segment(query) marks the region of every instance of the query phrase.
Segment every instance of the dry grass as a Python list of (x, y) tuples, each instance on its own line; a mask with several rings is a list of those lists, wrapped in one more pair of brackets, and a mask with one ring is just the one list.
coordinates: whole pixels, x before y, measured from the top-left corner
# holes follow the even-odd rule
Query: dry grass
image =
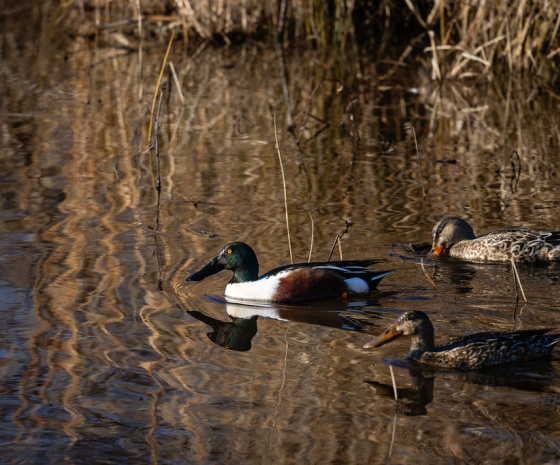
[(505, 0), (490, 2), (454, 2), (452, 6), (446, 6), (444, 15), (439, 16), (433, 12), (441, 7), (442, 0), (438, 0), (426, 21), (426, 28), (435, 28), (439, 21), (441, 34), (439, 45), (427, 47), (426, 52), (435, 52), (440, 61), (445, 63), (447, 76), (453, 78), (476, 78), (486, 77), (491, 80), (494, 75), (507, 72), (516, 73), (527, 71), (546, 77), (556, 76), (558, 72), (560, 45), (558, 34), (560, 23), (560, 1), (539, 0), (516, 2)]
[(167, 41), (169, 31), (176, 30), (187, 44), (193, 41), (215, 41), (226, 43), (253, 38), (279, 39), (286, 42), (323, 47), (335, 46), (334, 50), (343, 55), (349, 39), (364, 44), (363, 36), (371, 38), (376, 47), (387, 42), (400, 42), (404, 57), (413, 58), (419, 54), (410, 53), (411, 47), (430, 60), (433, 78), (493, 80), (508, 73), (532, 72), (554, 83), (559, 81), (560, 47), (558, 32), (560, 28), (560, 0), (539, 0), (515, 2), (508, 0), (500, 0), (493, 2), (447, 2), (437, 0), (422, 11), (415, 2), (406, 1), (407, 8), (392, 0), (385, 0), (374, 6), (367, 1), (339, 0), (330, 3), (325, 0), (274, 0), (267, 2), (256, 0), (173, 0), (169, 2), (130, 0), (121, 2), (99, 2), (95, 4), (67, 3), (67, 14), (74, 19), (79, 14), (79, 32), (101, 35), (106, 41), (134, 47), (140, 33), (146, 39)]

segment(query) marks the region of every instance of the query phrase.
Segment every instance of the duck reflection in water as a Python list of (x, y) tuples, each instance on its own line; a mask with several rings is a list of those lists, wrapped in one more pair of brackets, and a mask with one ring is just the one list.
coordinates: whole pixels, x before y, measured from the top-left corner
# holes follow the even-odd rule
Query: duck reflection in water
[[(212, 327), (212, 332), (206, 334), (210, 340), (221, 347), (231, 350), (240, 351), (249, 351), (252, 346), (252, 340), (257, 332), (257, 321), (259, 317), (269, 318), (278, 320), (317, 325), (327, 327), (344, 329), (352, 331), (363, 331), (366, 326), (372, 325), (371, 321), (361, 320), (350, 315), (352, 307), (357, 305), (364, 306), (365, 302), (350, 302), (331, 303), (327, 310), (320, 304), (297, 307), (266, 306), (239, 304), (227, 302), (225, 306), (226, 312), (230, 320), (226, 321), (208, 315), (199, 311), (187, 310), (188, 314)], [(369, 319), (381, 317), (368, 312)]]
[(223, 348), (236, 351), (249, 351), (252, 347), (251, 343), (253, 338), (257, 332), (257, 322), (258, 316), (247, 318), (240, 318), (232, 317), (230, 321), (224, 321), (210, 316), (198, 311), (187, 311), (188, 314), (210, 326), (213, 330), (207, 334), (208, 338), (213, 342)]
[(404, 253), (390, 253), (390, 255), (398, 258), (404, 261), (422, 264), (427, 269), (431, 268), (431, 278), (434, 282), (443, 281), (448, 281), (455, 287), (454, 291), (459, 294), (470, 294), (473, 290), (472, 281), (476, 277), (477, 269), (483, 266), (493, 266), (482, 263), (474, 263), (466, 261), (450, 260), (443, 262), (427, 257), (432, 247), (431, 243), (426, 242), (418, 244), (392, 244), (393, 248), (399, 249)]
[[(558, 394), (560, 390), (560, 372), (559, 367), (546, 361), (535, 361), (518, 365), (506, 365), (483, 370), (460, 372), (443, 371), (427, 366), (420, 365), (407, 360), (388, 360), (386, 362), (397, 368), (403, 368), (408, 369), (409, 376), (408, 387), (397, 387), (397, 393), (396, 412), (407, 416), (422, 415), (427, 414), (427, 405), (433, 401), (436, 377), (448, 383), (464, 383), (484, 386), (503, 387), (520, 391)], [(372, 380), (363, 380), (375, 390), (375, 395), (391, 400), (395, 399), (393, 384)], [(377, 370), (376, 375), (383, 373)]]
[[(424, 415), (428, 412), (426, 406), (433, 401), (434, 383), (435, 377), (430, 370), (416, 369), (409, 369), (410, 379), (410, 387), (404, 388), (397, 388), (397, 412), (409, 416)], [(392, 384), (387, 384), (371, 380), (365, 380), (365, 382), (374, 388), (376, 395), (389, 399), (394, 399), (394, 388)]]

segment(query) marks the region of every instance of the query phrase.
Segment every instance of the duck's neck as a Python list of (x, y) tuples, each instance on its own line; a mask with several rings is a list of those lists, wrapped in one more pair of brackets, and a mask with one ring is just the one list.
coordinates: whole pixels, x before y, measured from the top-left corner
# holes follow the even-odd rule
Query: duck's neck
[(250, 282), (258, 280), (258, 263), (257, 265), (247, 266), (241, 266), (236, 269), (232, 278), (230, 282), (231, 284), (238, 283)]
[(433, 328), (425, 328), (423, 332), (413, 337), (411, 345), (411, 352), (418, 352), (422, 353), (428, 351), (432, 351), (435, 349)]

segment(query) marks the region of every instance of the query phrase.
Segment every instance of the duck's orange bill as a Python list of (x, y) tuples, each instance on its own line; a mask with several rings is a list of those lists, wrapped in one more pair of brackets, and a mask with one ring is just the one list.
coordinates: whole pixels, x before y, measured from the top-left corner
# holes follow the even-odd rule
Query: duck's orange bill
[(364, 345), (363, 348), (374, 348), (379, 347), (399, 337), (403, 332), (396, 329), (396, 325), (392, 325), (383, 333), (374, 339)]
[(435, 242), (434, 244), (433, 242), (432, 248), (432, 252), (436, 257), (445, 256), (447, 253), (447, 247), (443, 246), (436, 246)]

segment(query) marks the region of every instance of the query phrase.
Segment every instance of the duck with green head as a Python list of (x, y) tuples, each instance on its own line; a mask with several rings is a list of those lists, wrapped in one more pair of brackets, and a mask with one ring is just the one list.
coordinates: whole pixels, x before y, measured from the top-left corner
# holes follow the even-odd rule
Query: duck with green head
[(233, 276), (225, 290), (225, 296), (238, 300), (244, 300), (278, 302), (294, 302), (330, 298), (338, 298), (353, 295), (367, 294), (375, 290), (380, 280), (394, 270), (377, 272), (368, 268), (376, 260), (357, 260), (330, 262), (301, 263), (276, 268), (261, 276), (258, 275), (259, 267), (256, 255), (252, 248), (243, 242), (233, 242), (223, 247), (216, 257), (200, 270), (186, 278), (187, 281), (200, 281), (225, 269), (233, 271)]

